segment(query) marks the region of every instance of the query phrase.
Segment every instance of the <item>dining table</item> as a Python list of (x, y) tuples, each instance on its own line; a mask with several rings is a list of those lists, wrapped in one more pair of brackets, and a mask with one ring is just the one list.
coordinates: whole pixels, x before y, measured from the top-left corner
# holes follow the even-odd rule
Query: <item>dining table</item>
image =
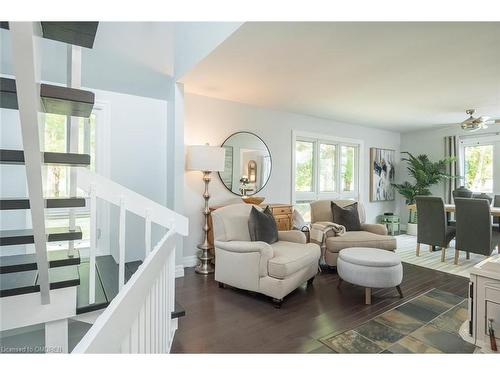
[[(490, 209), (491, 215), (494, 217), (500, 217), (500, 207), (491, 206)], [(456, 211), (456, 208), (454, 204), (444, 204), (445, 212), (450, 213), (452, 213)], [(409, 209), (416, 210), (416, 204), (413, 204), (408, 206)]]
[[(495, 217), (500, 217), (500, 207), (490, 207), (491, 215)], [(456, 210), (455, 205), (453, 204), (445, 204), (445, 211), (448, 212), (455, 212)]]

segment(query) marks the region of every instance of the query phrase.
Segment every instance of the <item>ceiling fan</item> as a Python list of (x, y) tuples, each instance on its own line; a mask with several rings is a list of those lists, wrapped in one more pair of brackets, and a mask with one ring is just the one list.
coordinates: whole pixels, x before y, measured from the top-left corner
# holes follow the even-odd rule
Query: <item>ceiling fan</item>
[(487, 129), (489, 125), (496, 124), (500, 124), (500, 119), (494, 120), (487, 116), (474, 117), (475, 109), (467, 109), (466, 114), (470, 116), (460, 124), (461, 128), (466, 131), (473, 132), (482, 129)]

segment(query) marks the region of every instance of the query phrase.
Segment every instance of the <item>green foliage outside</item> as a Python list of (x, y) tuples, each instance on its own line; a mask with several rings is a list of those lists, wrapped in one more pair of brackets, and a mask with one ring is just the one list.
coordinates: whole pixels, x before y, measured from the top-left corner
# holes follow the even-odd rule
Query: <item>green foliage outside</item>
[(345, 164), (344, 165), (342, 179), (343, 179), (344, 191), (352, 191), (353, 176), (354, 166), (354, 147), (344, 147), (345, 153), (344, 160)]
[(480, 146), (471, 146), (465, 148), (465, 185), (469, 190), (484, 192), (491, 192), (492, 189), (491, 182), (493, 178), (493, 145), (482, 145)]
[(309, 142), (302, 142), (298, 141), (296, 144), (296, 190), (306, 192), (312, 190), (313, 162), (313, 144)]

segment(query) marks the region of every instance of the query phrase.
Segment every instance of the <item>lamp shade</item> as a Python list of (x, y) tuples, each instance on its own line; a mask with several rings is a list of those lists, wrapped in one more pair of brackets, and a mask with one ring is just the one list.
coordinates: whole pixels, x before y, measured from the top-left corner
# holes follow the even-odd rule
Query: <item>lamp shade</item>
[(186, 167), (188, 170), (205, 171), (223, 171), (225, 164), (225, 149), (221, 147), (205, 145), (194, 145), (188, 146), (187, 153), (187, 162)]

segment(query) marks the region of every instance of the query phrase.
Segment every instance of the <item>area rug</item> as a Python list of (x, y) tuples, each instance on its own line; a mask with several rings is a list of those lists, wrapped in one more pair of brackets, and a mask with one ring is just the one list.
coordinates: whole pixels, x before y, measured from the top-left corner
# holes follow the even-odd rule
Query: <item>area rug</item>
[(473, 353), (477, 348), (473, 345), (462, 340), (458, 333), (460, 326), (467, 318), (467, 300), (456, 295), (437, 289), (433, 289), (352, 329), (339, 334), (331, 334), (319, 340), (333, 352), (340, 353)]
[[(465, 253), (460, 251), (459, 265), (454, 265), (455, 240), (452, 240), (446, 252), (446, 257), (445, 262), (441, 262), (441, 251), (430, 252), (427, 245), (422, 245), (419, 258), (416, 255), (416, 236), (403, 234), (396, 236), (398, 248), (394, 251), (401, 257), (402, 261), (408, 263), (436, 270), (469, 278), (473, 267), (480, 262), (486, 260), (485, 256), (471, 253), (469, 260), (465, 259)], [(498, 254), (496, 249), (492, 255)]]

